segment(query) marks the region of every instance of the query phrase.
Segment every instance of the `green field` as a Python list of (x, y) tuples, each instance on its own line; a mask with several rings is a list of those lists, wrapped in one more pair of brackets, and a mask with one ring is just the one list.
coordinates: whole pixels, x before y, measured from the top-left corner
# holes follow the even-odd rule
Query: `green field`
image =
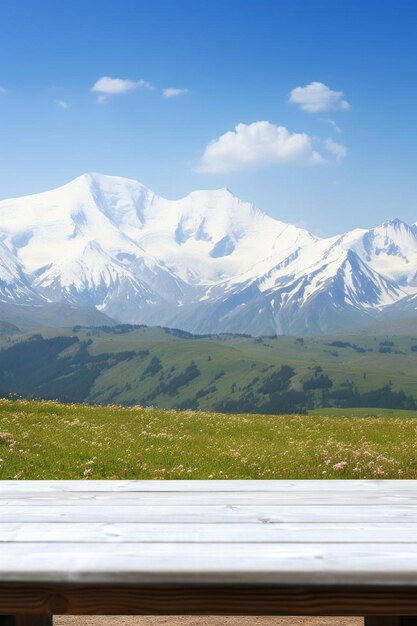
[(181, 331), (160, 328), (120, 325), (113, 327), (85, 327), (44, 329), (36, 333), (23, 333), (4, 327), (0, 339), (0, 395), (14, 394), (27, 398), (55, 399), (66, 402), (152, 406), (169, 409), (187, 409), (226, 413), (303, 413), (315, 408), (374, 407), (415, 410), (417, 406), (417, 337), (411, 334), (402, 336), (328, 335), (301, 338), (284, 336), (256, 337), (231, 335), (193, 336)]
[(134, 407), (124, 408), (114, 406), (104, 407), (46, 402), (0, 400), (0, 479), (267, 479), (374, 478), (417, 478), (417, 423), (411, 412), (406, 415), (375, 410), (380, 417), (364, 416), (363, 412), (350, 412), (349, 418), (324, 415), (228, 415), (204, 412), (181, 411)]

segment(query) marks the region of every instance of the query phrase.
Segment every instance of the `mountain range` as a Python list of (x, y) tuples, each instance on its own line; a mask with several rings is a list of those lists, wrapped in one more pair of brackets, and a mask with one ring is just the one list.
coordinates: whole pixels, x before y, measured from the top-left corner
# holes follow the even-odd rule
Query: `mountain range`
[(371, 229), (359, 229), (323, 239), (302, 228), (273, 219), (251, 204), (241, 200), (226, 189), (193, 192), (179, 200), (165, 200), (135, 180), (88, 173), (57, 189), (0, 202), (0, 318), (18, 318), (27, 312), (58, 310), (58, 317), (76, 320), (64, 311), (80, 311), (95, 324), (116, 320), (120, 322), (175, 327), (195, 333), (310, 334), (335, 331), (376, 321), (415, 315), (417, 307), (417, 227), (396, 219)]

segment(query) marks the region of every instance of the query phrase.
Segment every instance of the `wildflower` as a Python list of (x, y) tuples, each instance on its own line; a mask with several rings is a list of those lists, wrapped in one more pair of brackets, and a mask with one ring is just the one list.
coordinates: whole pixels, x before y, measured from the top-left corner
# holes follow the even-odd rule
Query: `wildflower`
[(345, 461), (341, 461), (341, 462), (334, 464), (333, 467), (334, 470), (340, 470), (344, 469), (347, 465), (347, 462)]

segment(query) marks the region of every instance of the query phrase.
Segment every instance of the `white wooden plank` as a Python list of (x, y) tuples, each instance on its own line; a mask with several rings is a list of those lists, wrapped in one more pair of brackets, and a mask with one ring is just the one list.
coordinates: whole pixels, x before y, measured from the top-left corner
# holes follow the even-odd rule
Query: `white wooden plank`
[(22, 492), (15, 494), (8, 494), (0, 493), (0, 507), (28, 505), (39, 507), (52, 505), (57, 506), (126, 506), (130, 507), (154, 505), (173, 506), (193, 505), (200, 506), (220, 504), (229, 505), (294, 505), (313, 504), (318, 506), (325, 505), (372, 505), (379, 506), (408, 505), (417, 506), (417, 489), (409, 492), (397, 493), (390, 491), (386, 493), (382, 490), (366, 493), (345, 492), (341, 490), (337, 492), (320, 491), (234, 492), (105, 492), (98, 491), (92, 492)]
[(0, 580), (4, 582), (53, 582), (120, 583), (235, 583), (364, 584), (415, 585), (417, 581), (417, 481), (27, 481), (6, 481), (0, 484)]
[(417, 543), (403, 544), (358, 544), (354, 545), (342, 543), (326, 544), (246, 544), (119, 544), (117, 550), (110, 544), (10, 544), (3, 545), (0, 554), (0, 578), (2, 582), (95, 583), (141, 584), (154, 583), (180, 583), (187, 584), (224, 583), (228, 584), (247, 583), (313, 584), (389, 585), (398, 586), (415, 585), (417, 577)]
[(413, 480), (298, 480), (294, 481), (282, 480), (138, 480), (123, 481), (115, 480), (94, 480), (50, 481), (46, 480), (36, 481), (25, 480), (23, 481), (0, 481), (0, 493), (15, 493), (31, 491), (42, 492), (62, 492), (71, 491), (75, 492), (90, 491), (118, 492), (123, 491), (131, 492), (188, 491), (234, 492), (238, 491), (251, 492), (265, 491), (269, 492), (282, 491), (329, 491), (337, 493), (341, 491), (354, 493), (382, 491), (387, 492), (417, 492), (417, 482)]
[(169, 523), (163, 524), (107, 523), (48, 523), (28, 522), (26, 523), (0, 523), (0, 545), (8, 542), (31, 543), (36, 542), (55, 543), (59, 542), (72, 543), (122, 543), (127, 542), (160, 543), (164, 542), (225, 543), (311, 543), (315, 542), (326, 543), (334, 542), (345, 543), (409, 543), (417, 540), (417, 529), (415, 524), (396, 524), (384, 523), (364, 524), (330, 523), (314, 524), (303, 523), (265, 524), (261, 523), (233, 524), (187, 524)]
[(350, 522), (369, 523), (385, 521), (417, 523), (417, 507), (404, 505), (388, 506), (361, 505), (355, 506), (329, 505), (325, 506), (307, 505), (215, 505), (196, 506), (192, 505), (174, 506), (160, 506), (148, 505), (132, 507), (103, 505), (99, 507), (87, 505), (83, 507), (57, 506), (52, 505), (39, 507), (33, 506), (14, 506), (0, 507), (0, 522), (17, 522), (32, 521), (55, 522), (122, 522), (163, 523), (223, 523), (256, 522), (266, 523), (277, 522), (310, 522), (323, 523)]

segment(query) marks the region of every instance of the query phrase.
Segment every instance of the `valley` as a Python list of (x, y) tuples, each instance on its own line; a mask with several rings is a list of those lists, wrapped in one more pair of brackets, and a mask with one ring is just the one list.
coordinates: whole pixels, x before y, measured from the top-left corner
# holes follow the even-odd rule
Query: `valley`
[[(228, 413), (261, 413), (265, 414), (304, 413), (314, 409), (374, 407), (408, 410), (417, 409), (417, 334), (394, 334), (354, 335), (338, 334), (309, 337), (225, 335), (194, 336), (184, 331), (158, 327), (123, 325), (39, 329), (35, 332), (24, 332), (5, 323), (0, 340), (0, 392), (3, 397), (12, 396), (108, 405), (149, 406), (172, 409), (187, 409)], [(412, 333), (412, 320), (408, 327)]]

